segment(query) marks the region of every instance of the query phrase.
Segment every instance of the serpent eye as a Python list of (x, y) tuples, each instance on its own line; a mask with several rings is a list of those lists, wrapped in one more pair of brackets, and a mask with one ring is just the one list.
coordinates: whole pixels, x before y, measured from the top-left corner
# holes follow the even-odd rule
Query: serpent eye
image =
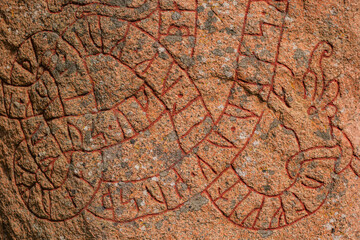
[(32, 72), (32, 68), (31, 64), (29, 60), (26, 60), (22, 62), (22, 66), (27, 70), (30, 72)]
[(316, 107), (312, 106), (310, 107), (309, 107), (308, 111), (307, 111), (309, 115), (313, 115), (317, 113), (318, 111)]

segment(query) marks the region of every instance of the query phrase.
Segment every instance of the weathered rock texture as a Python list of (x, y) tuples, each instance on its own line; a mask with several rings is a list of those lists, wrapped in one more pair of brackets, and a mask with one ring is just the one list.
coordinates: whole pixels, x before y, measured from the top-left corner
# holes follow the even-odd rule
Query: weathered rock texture
[(360, 2), (345, 0), (236, 0), (232, 1), (184, 0), (0, 0), (0, 82), (0, 234), (3, 239), (312, 239), (360, 239), (360, 66), (359, 52), (360, 48)]

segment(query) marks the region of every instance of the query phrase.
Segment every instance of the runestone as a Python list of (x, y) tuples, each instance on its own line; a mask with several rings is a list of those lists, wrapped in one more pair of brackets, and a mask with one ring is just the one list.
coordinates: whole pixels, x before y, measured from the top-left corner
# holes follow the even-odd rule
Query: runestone
[(0, 0), (0, 46), (2, 54), (0, 72), (0, 174), (1, 178), (0, 201), (0, 239), (311, 239), (360, 239), (360, 68), (359, 4), (348, 1), (281, 0), (99, 0)]

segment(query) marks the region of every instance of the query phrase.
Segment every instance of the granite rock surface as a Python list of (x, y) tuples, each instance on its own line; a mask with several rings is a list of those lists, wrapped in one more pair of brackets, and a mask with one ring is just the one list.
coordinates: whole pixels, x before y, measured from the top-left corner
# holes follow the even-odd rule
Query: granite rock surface
[(310, 239), (360, 239), (360, 40), (360, 4), (356, 1), (278, 0), (67, 0), (0, 0), (0, 239)]

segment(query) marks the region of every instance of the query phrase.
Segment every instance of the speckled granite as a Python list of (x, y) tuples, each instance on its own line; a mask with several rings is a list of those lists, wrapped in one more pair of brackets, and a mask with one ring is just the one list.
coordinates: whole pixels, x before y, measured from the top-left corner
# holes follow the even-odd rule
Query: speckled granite
[(0, 0), (0, 221), (0, 239), (314, 239), (360, 239), (360, 54), (360, 4), (355, 1), (280, 0), (45, 0)]

